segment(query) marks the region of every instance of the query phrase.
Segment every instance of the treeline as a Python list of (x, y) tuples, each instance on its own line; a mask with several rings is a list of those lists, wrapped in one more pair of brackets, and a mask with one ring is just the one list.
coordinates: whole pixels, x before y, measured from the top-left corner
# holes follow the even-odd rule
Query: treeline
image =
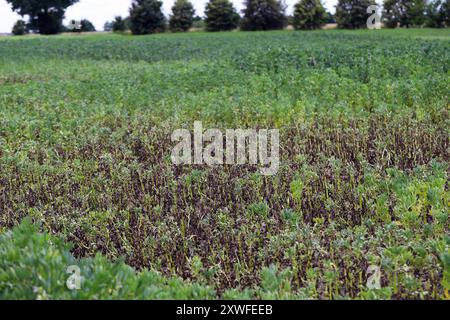
[(403, 27), (407, 28), (412, 27), (422, 26), (438, 28), (446, 27), (450, 26), (450, 0), (436, 0), (432, 1), (418, 0), (384, 0), (383, 19), (386, 27), (390, 28)]
[[(105, 31), (124, 32), (129, 31), (133, 34), (138, 35), (158, 33), (167, 31), (176, 32), (185, 32), (194, 27), (213, 32), (234, 30), (239, 28), (244, 31), (278, 30), (283, 29), (290, 23), (296, 30), (313, 30), (322, 28), (326, 23), (336, 23), (338, 28), (349, 29), (366, 28), (369, 15), (367, 8), (376, 4), (376, 0), (339, 0), (336, 6), (336, 12), (335, 16), (327, 12), (321, 0), (299, 0), (294, 7), (293, 16), (287, 17), (284, 1), (276, 0), (244, 0), (244, 9), (241, 16), (229, 0), (211, 0), (206, 4), (204, 18), (196, 16), (193, 4), (188, 0), (176, 0), (168, 18), (162, 13), (162, 1), (156, 0), (133, 0), (127, 18), (117, 17), (112, 21), (106, 23), (104, 27)], [(70, 28), (63, 26), (64, 13), (67, 8), (79, 0), (49, 0), (45, 1), (23, 0), (7, 0), (12, 6), (13, 10), (20, 14), (29, 16), (29, 22), (19, 20), (13, 28), (13, 34), (21, 35), (31, 31), (43, 34), (53, 34), (65, 31), (95, 31), (93, 24), (87, 20), (82, 20), (80, 25), (75, 28)], [(450, 27), (450, 0), (384, 0), (381, 22), (388, 28), (403, 27)]]

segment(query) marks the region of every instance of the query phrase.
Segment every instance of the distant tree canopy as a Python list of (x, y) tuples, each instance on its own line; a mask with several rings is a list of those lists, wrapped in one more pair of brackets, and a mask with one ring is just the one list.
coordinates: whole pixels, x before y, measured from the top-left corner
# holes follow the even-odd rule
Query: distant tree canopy
[(86, 19), (82, 19), (84, 20), (81, 20), (81, 31), (84, 32), (95, 32), (96, 30), (96, 29), (92, 22)]
[(450, 25), (450, 0), (433, 0), (428, 3), (426, 7), (425, 13), (426, 25), (427, 27), (438, 28), (442, 28)]
[(105, 23), (103, 27), (103, 30), (107, 32), (113, 31), (113, 26), (114, 22), (112, 21), (109, 21), (105, 22)]
[(422, 26), (425, 22), (425, 12), (427, 5), (425, 0), (385, 0), (383, 8), (383, 20), (386, 26), (390, 28), (394, 28), (398, 26), (407, 28), (415, 26)]
[(233, 5), (229, 0), (211, 0), (206, 4), (205, 14), (206, 18), (205, 19), (206, 31), (227, 31), (232, 30), (237, 28), (239, 24), (240, 17)]
[[(93, 23), (86, 19), (84, 19), (79, 22), (79, 28), (75, 29), (66, 28), (65, 32), (66, 31), (71, 32), (95, 32), (96, 30), (94, 25), (93, 24)], [(76, 23), (76, 20), (71, 20), (72, 23)]]
[(376, 0), (339, 0), (336, 8), (336, 12), (335, 17), (339, 28), (352, 29), (367, 28), (367, 21), (370, 15), (367, 12), (367, 8), (372, 5), (376, 5)]
[(186, 0), (176, 0), (176, 1), (172, 8), (172, 14), (169, 20), (169, 27), (172, 32), (185, 32), (189, 30), (192, 26), (194, 21), (194, 17), (195, 11), (193, 5), (190, 1)]
[(384, 23), (384, 25), (388, 28), (394, 28), (398, 27), (399, 23), (397, 4), (397, 0), (385, 0), (383, 6), (383, 10), (382, 19)]
[(447, 27), (450, 27), (450, 0), (444, 0), (442, 4), (441, 11), (443, 18)]
[(29, 31), (27, 25), (27, 23), (23, 20), (18, 20), (14, 25), (12, 30), (12, 34), (15, 35), (24, 35), (28, 33)]
[(204, 29), (205, 27), (205, 22), (203, 18), (197, 15), (193, 19), (193, 23), (192, 27), (195, 28), (200, 29)]
[(293, 25), (295, 29), (303, 29), (310, 30), (319, 29), (327, 23), (328, 15), (323, 5), (320, 0), (301, 0), (295, 5), (294, 10)]
[(445, 19), (443, 14), (442, 7), (443, 1), (439, 0), (434, 0), (436, 1), (431, 1), (427, 4), (425, 12), (426, 20), (426, 25), (427, 27), (436, 28), (440, 28), (445, 27)]
[(153, 34), (153, 33), (162, 32), (166, 29), (166, 20), (161, 8), (163, 4), (162, 1), (156, 0), (133, 0), (130, 10), (130, 28), (132, 33), (136, 35)]
[(241, 26), (242, 30), (250, 31), (283, 29), (287, 24), (287, 19), (285, 12), (286, 7), (282, 1), (274, 0), (247, 0), (244, 2), (245, 8), (243, 11), (244, 16), (241, 22)]
[(331, 13), (331, 12), (327, 11), (327, 19), (326, 23), (331, 24), (337, 23), (336, 22), (335, 16)]
[(120, 16), (116, 16), (114, 20), (112, 22), (112, 31), (115, 32), (125, 32), (127, 29), (127, 24), (125, 19), (124, 19)]
[(17, 12), (22, 16), (27, 15), (29, 16), (29, 28), (42, 34), (55, 34), (62, 31), (63, 27), (62, 20), (63, 22), (65, 10), (70, 6), (79, 1), (77, 0), (5, 0), (12, 5), (12, 9)]

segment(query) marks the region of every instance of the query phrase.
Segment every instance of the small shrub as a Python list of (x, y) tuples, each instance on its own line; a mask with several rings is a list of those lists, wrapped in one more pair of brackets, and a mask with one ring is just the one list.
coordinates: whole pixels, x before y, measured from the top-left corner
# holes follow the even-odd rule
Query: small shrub
[(27, 34), (29, 31), (26, 22), (22, 20), (18, 20), (13, 27), (12, 32), (12, 34), (18, 36)]

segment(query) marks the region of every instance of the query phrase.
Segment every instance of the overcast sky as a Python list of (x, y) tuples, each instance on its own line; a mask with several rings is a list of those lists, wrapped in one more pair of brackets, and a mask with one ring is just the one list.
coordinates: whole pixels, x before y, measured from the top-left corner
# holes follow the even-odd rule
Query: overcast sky
[[(66, 10), (66, 19), (80, 19), (85, 18), (93, 22), (97, 30), (102, 30), (105, 22), (112, 19), (117, 15), (128, 16), (128, 9), (132, 0), (80, 0), (80, 1)], [(4, 0), (0, 0), (0, 33), (8, 33), (10, 32), (15, 21), (21, 17), (13, 12), (12, 13), (11, 6)], [(197, 14), (203, 16), (204, 7), (208, 0), (191, 0), (195, 6)], [(175, 0), (163, 0), (165, 14), (168, 15)], [(323, 2), (330, 11), (334, 12), (334, 7), (338, 0), (323, 0)], [(286, 0), (288, 7), (288, 13), (292, 12), (293, 5), (299, 0)], [(238, 10), (242, 9), (243, 0), (232, 0)]]

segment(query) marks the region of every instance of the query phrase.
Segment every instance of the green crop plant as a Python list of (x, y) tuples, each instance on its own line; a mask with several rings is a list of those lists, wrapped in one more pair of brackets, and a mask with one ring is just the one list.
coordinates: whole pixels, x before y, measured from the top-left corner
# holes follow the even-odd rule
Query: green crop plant
[[(0, 298), (59, 299), (168, 299), (445, 299), (449, 297), (449, 129), (450, 46), (448, 29), (350, 31), (338, 30), (306, 32), (296, 31), (166, 34), (138, 37), (106, 35), (0, 38)], [(176, 166), (171, 162), (172, 134), (175, 129), (192, 129), (193, 121), (202, 121), (204, 128), (280, 129), (280, 168), (275, 176), (262, 176), (254, 165), (207, 166), (203, 165)], [(78, 265), (85, 276), (84, 290), (70, 291), (65, 286), (67, 266)], [(380, 271), (380, 288), (368, 288), (368, 268), (376, 266)]]

